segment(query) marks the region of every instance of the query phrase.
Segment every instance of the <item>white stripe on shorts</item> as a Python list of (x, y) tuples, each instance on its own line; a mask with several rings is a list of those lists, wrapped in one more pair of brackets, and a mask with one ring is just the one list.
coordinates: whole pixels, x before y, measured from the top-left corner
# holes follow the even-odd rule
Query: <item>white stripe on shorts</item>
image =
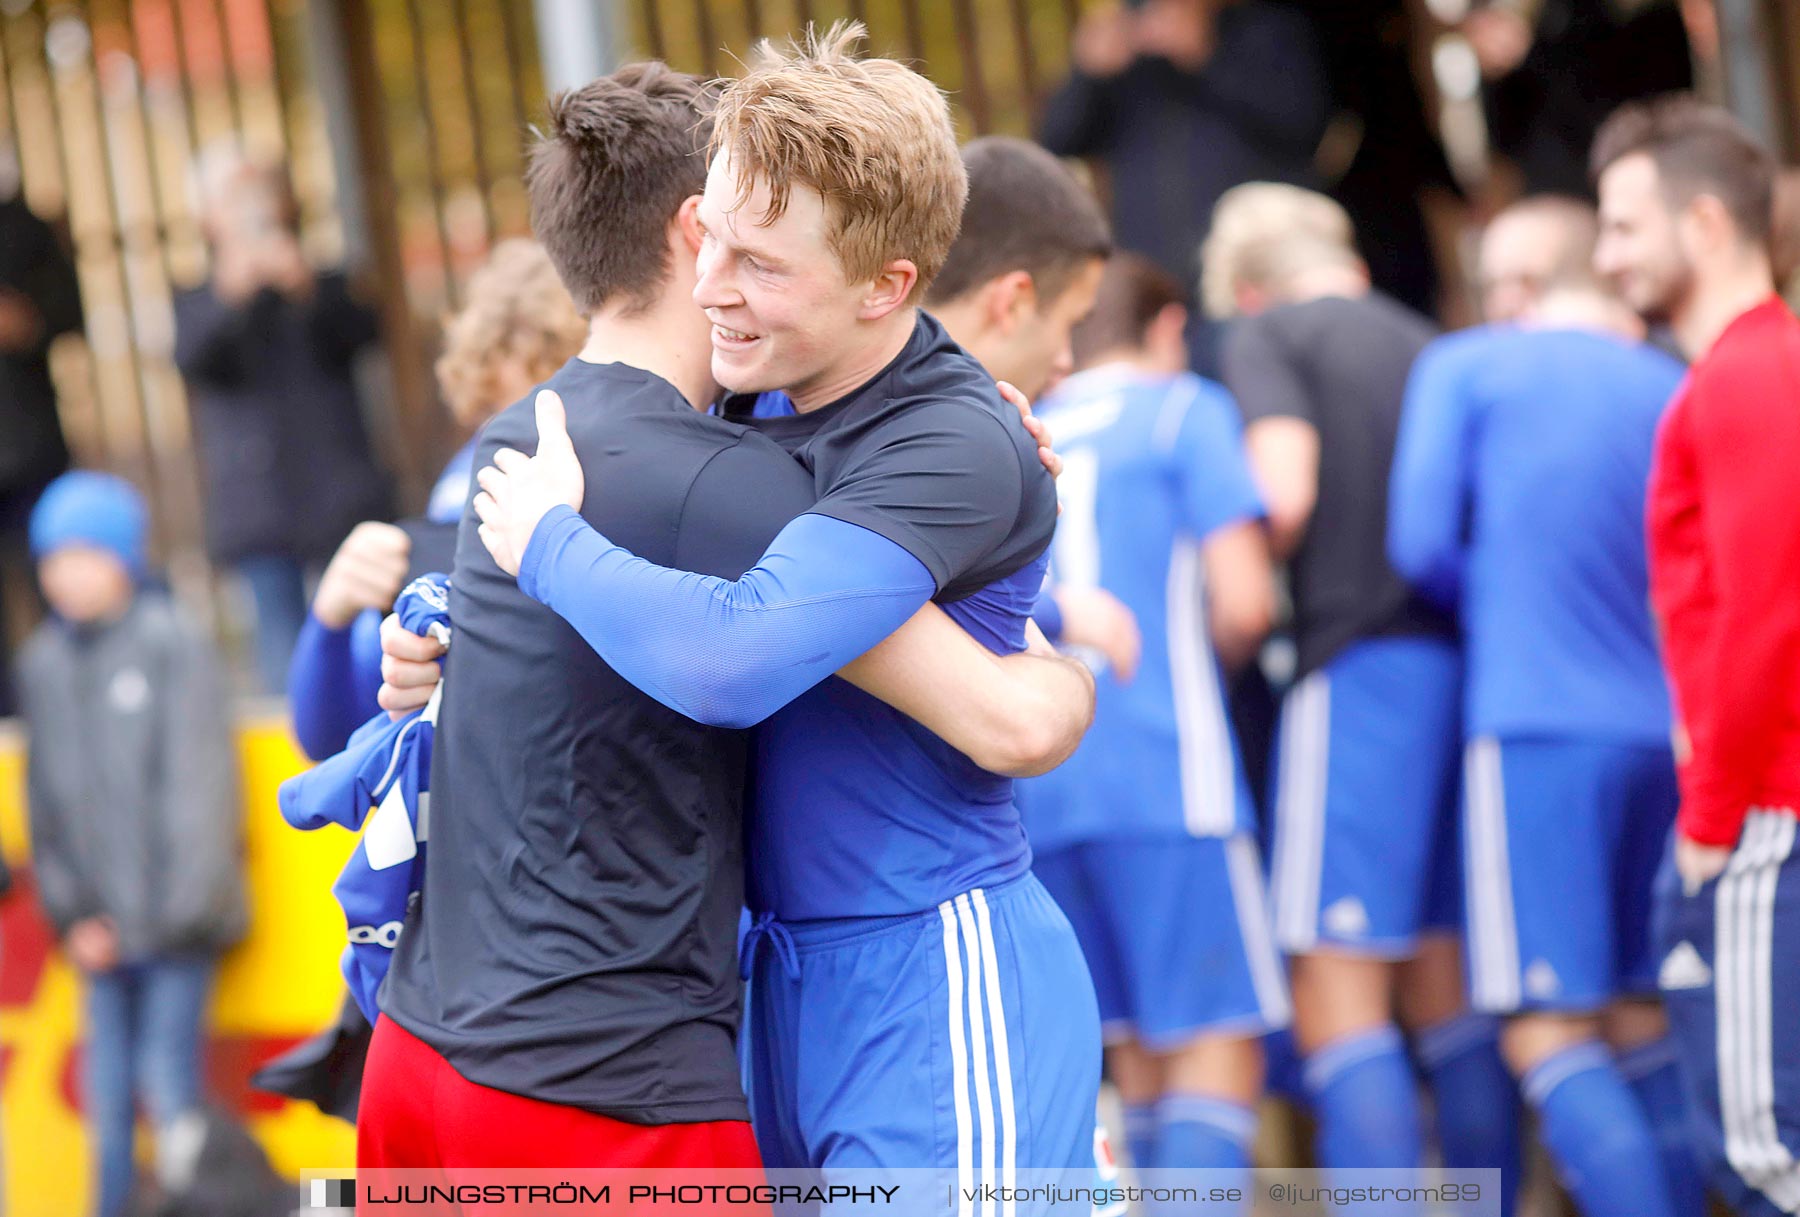
[(1192, 540), (1180, 540), (1174, 548), (1165, 591), (1168, 618), (1167, 639), (1178, 744), (1178, 760), (1185, 829), (1195, 837), (1225, 837), (1236, 829), (1236, 760), (1227, 725), (1224, 695), (1207, 632), (1202, 546)]
[(1750, 810), (1742, 835), (1715, 892), (1715, 998), (1720, 1104), (1727, 1160), (1741, 1177), (1783, 1211), (1800, 1213), (1800, 1166), (1780, 1139), (1774, 1111), (1774, 1043), (1772, 979), (1775, 899), (1782, 867), (1793, 851), (1796, 835), (1795, 816), (1783, 810)]
[[(984, 889), (976, 888), (939, 905), (946, 964), (953, 1095), (958, 1135), (957, 1168), (960, 1193), (958, 1217), (1015, 1217), (1016, 1198), (999, 1203), (969, 1200), (978, 1166), (983, 1187), (1016, 1187), (1017, 1129), (1010, 1045), (990, 909)], [(970, 1091), (975, 1092), (972, 1119)]]
[[(1016, 1121), (1011, 1073), (1010, 1048), (989, 907), (983, 890), (978, 888), (970, 892), (982, 945), (984, 987), (989, 1012), (1000, 1122), (1001, 1144), (1000, 1153), (1002, 1186), (1010, 1190), (1016, 1187)], [(1004, 1203), (1004, 1217), (1014, 1217), (1017, 1201), (1009, 1194)]]
[(1484, 1012), (1512, 1012), (1519, 1008), (1522, 997), (1506, 823), (1506, 807), (1500, 741), (1490, 735), (1471, 739), (1465, 748), (1464, 769), (1467, 867), (1473, 1005)]
[(948, 1026), (951, 1057), (954, 1107), (957, 1125), (958, 1217), (972, 1217), (973, 1208), (970, 1196), (973, 1185), (971, 1141), (972, 1137), (967, 1074), (967, 1054), (963, 1019), (964, 977), (958, 933), (958, 922), (952, 902), (946, 901), (938, 906), (943, 925), (943, 944), (947, 974), (948, 1006)]
[(1276, 807), (1276, 853), (1273, 881), (1276, 909), (1276, 938), (1283, 950), (1303, 952), (1316, 944), (1320, 898), (1329, 754), (1330, 690), (1328, 674), (1322, 668), (1311, 673), (1294, 686), (1284, 698), (1280, 731), (1280, 759)]
[(1224, 842), (1229, 880), (1238, 924), (1261, 1017), (1270, 1028), (1285, 1027), (1291, 1019), (1291, 1008), (1280, 959), (1272, 939), (1269, 907), (1261, 876), (1261, 864), (1254, 838), (1239, 833)]

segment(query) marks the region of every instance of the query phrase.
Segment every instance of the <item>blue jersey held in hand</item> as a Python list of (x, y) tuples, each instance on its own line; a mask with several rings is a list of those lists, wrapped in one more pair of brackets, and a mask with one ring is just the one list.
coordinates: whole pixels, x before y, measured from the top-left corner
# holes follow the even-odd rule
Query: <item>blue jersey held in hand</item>
[[(354, 732), (345, 750), (280, 786), (279, 803), (284, 818), (295, 828), (311, 831), (332, 823), (353, 830), (368, 826), (332, 890), (345, 912), (349, 939), (341, 966), (356, 1002), (372, 1023), (378, 1014), (378, 996), (412, 900), (422, 885), (428, 829), (429, 784), (434, 730), (442, 687), (440, 682), (427, 706), (393, 722), (383, 711)], [(418, 578), (404, 590), (394, 607), (406, 629), (449, 641), (448, 578), (437, 572)]]

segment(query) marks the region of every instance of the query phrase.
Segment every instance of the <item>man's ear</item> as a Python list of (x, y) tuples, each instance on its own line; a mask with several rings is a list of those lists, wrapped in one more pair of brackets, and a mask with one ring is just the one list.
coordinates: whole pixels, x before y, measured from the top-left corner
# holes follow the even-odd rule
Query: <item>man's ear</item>
[(1714, 253), (1728, 246), (1740, 236), (1738, 229), (1724, 203), (1717, 196), (1702, 193), (1696, 196), (1679, 214), (1678, 223), (1683, 229), (1691, 253), (1704, 255)]
[(701, 200), (699, 195), (693, 195), (684, 200), (677, 212), (674, 222), (680, 240), (687, 248), (690, 254), (697, 254), (702, 241), (702, 233), (697, 217), (697, 210)]
[(916, 265), (908, 259), (896, 259), (889, 262), (876, 274), (863, 298), (859, 314), (860, 319), (870, 321), (879, 320), (905, 305), (918, 281), (919, 275)]
[(1163, 307), (1152, 320), (1148, 329), (1146, 345), (1154, 350), (1179, 349), (1185, 352), (1188, 309), (1179, 303), (1171, 303)]
[(996, 276), (982, 288), (985, 319), (988, 325), (1003, 335), (1011, 335), (1017, 328), (1035, 316), (1037, 309), (1037, 296), (1034, 279), (1028, 270), (1015, 270)]

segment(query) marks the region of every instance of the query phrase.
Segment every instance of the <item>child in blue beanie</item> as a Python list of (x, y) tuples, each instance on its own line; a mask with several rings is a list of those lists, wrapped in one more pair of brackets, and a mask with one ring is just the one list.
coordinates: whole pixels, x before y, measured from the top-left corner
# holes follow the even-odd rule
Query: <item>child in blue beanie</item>
[(229, 705), (221, 666), (212, 644), (167, 595), (145, 588), (147, 512), (131, 484), (107, 474), (78, 470), (53, 481), (31, 514), (28, 539), (51, 615), (20, 651), (18, 683), (29, 741), (27, 785), (33, 866), (41, 901), (67, 956), (84, 976), (87, 1033), (86, 1110), (97, 1145), (97, 1214), (112, 1217), (126, 1210), (133, 1183), (133, 1132), (139, 1099), (160, 1131), (201, 1108), (200, 1055), (203, 1014), (217, 956), (241, 937), (245, 926), (238, 798)]

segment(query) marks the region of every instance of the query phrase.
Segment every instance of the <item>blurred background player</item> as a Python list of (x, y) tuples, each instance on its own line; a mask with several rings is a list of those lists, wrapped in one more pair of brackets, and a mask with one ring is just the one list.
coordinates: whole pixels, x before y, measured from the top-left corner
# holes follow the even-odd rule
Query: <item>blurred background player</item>
[(1650, 589), (1674, 701), (1680, 798), (1671, 872), (1659, 897), (1662, 960), (1658, 977), (1696, 1114), (1694, 1125), (1711, 1182), (1735, 1212), (1800, 1212), (1800, 866), (1794, 848), (1800, 797), (1800, 548), (1800, 324), (1776, 295), (1769, 250), (1774, 168), (1768, 153), (1726, 112), (1679, 98), (1621, 110), (1601, 130), (1592, 153), (1600, 194), (1601, 236), (1595, 263), (1630, 305), (1649, 320), (1666, 322), (1693, 366), (1657, 433), (1648, 497)]
[(290, 657), (306, 616), (305, 584), (357, 522), (389, 515), (391, 479), (372, 453), (352, 372), (355, 356), (379, 337), (373, 312), (352, 297), (343, 273), (314, 271), (302, 253), (297, 234), (298, 210), (285, 172), (247, 160), (235, 146), (220, 144), (209, 148), (194, 171), (213, 263), (207, 283), (175, 295), (176, 362), (187, 382), (205, 479), (203, 496), (209, 556), (244, 577), (255, 605), (255, 662), (264, 693), (284, 689)]
[(1454, 828), (1461, 662), (1450, 617), (1415, 596), (1388, 564), (1385, 549), (1388, 479), (1406, 377), (1418, 352), (1435, 334), (1431, 324), (1370, 288), (1342, 208), (1321, 195), (1278, 184), (1255, 183), (1233, 189), (1220, 202), (1204, 254), (1206, 304), (1215, 316), (1241, 315), (1226, 334), (1225, 380), (1246, 420), (1247, 451), (1266, 503), (1274, 554), (1287, 563), (1297, 657), (1296, 682), (1283, 700), (1277, 755), (1272, 882), (1277, 942), (1290, 957), (1295, 1036), (1319, 1128), (1319, 1158), (1329, 1168), (1417, 1165), (1423, 1149), (1419, 1101), (1398, 1020), (1410, 1029), (1434, 1095), (1438, 1137), (1449, 1165), (1494, 1167), (1512, 1161), (1512, 1087), (1495, 1050), (1492, 1027), (1466, 1013), (1456, 932), (1460, 924)]
[[(307, 756), (318, 761), (342, 749), (353, 731), (376, 712), (380, 672), (380, 622), (408, 578), (431, 569), (449, 570), (451, 553), (427, 555), (414, 546), (414, 531), (380, 521), (363, 521), (343, 540), (321, 577), (286, 676), (296, 739)], [(499, 243), (470, 278), (464, 309), (448, 319), (436, 371), (440, 389), (458, 425), (470, 432), (549, 377), (580, 349), (588, 331), (542, 245), (517, 237)], [(448, 462), (432, 492), (424, 520), (452, 531), (461, 518), (472, 488), (473, 436)]]
[[(1649, 941), (1652, 886), (1677, 803), (1667, 701), (1648, 604), (1643, 505), (1656, 422), (1684, 371), (1679, 361), (1643, 343), (1643, 323), (1596, 280), (1590, 255), (1597, 226), (1590, 210), (1558, 203), (1565, 231), (1542, 234), (1560, 257), (1514, 325), (1490, 326), (1437, 339), (1421, 354), (1411, 375), (1390, 490), (1389, 553), (1396, 568), (1434, 602), (1459, 613), (1466, 654), (1464, 820), (1471, 984), (1476, 1009), (1506, 1017), (1502, 1046), (1565, 1182), (1589, 1217), (1701, 1213), (1704, 1188), (1687, 1138), (1687, 1110), (1655, 985), (1656, 960)], [(1664, 1172), (1646, 1167), (1660, 1149)]]
[(1597, 221), (1592, 205), (1569, 196), (1537, 195), (1518, 200), (1497, 214), (1480, 235), (1477, 264), (1477, 279), (1482, 316), (1489, 324), (1518, 321), (1529, 313), (1552, 284), (1587, 272), (1597, 231)]
[(135, 488), (111, 475), (77, 470), (51, 483), (31, 515), (29, 539), (51, 615), (21, 651), (18, 673), (29, 743), (27, 775), (34, 869), (42, 905), (85, 982), (87, 1041), (84, 1088), (87, 1117), (97, 1145), (97, 1215), (118, 1217), (133, 1188), (133, 1133), (140, 1099), (161, 1136), (201, 1107), (201, 1026), (217, 956), (243, 936), (246, 915), (241, 884), (240, 816), (229, 703), (223, 672), (212, 646), (166, 595), (144, 589), (146, 513)]
[[(1061, 161), (1029, 141), (995, 135), (971, 141), (961, 150), (970, 185), (961, 228), (943, 268), (928, 290), (925, 304), (954, 340), (997, 379), (1009, 382), (1035, 401), (1072, 371), (1071, 330), (1090, 310), (1111, 241), (1106, 221), (1091, 191)], [(1035, 617), (1055, 642), (1097, 650), (1124, 675), (1136, 666), (1141, 644), (1137, 623), (1118, 599), (1099, 586), (1058, 585), (1040, 601)]]
[(1144, 653), (1135, 675), (1106, 671), (1098, 681), (1095, 726), (1066, 764), (1019, 787), (1037, 872), (1075, 926), (1095, 979), (1107, 1041), (1107, 1069), (1123, 1100), (1128, 1149), (1137, 1168), (1247, 1168), (1263, 1081), (1260, 1035), (1286, 1024), (1290, 1006), (1268, 919), (1253, 805), (1225, 705), (1226, 670), (1252, 662), (1273, 617), (1274, 587), (1260, 501), (1243, 454), (1237, 412), (1220, 388), (1186, 372), (1186, 311), (1180, 284), (1146, 258), (1121, 252), (1109, 262), (1093, 313), (1076, 331), (1077, 371), (1039, 407), (1066, 464), (1059, 488), (1064, 506), (1053, 551), (1052, 576), (1061, 585), (1103, 587), (1121, 599), (1143, 629)]

